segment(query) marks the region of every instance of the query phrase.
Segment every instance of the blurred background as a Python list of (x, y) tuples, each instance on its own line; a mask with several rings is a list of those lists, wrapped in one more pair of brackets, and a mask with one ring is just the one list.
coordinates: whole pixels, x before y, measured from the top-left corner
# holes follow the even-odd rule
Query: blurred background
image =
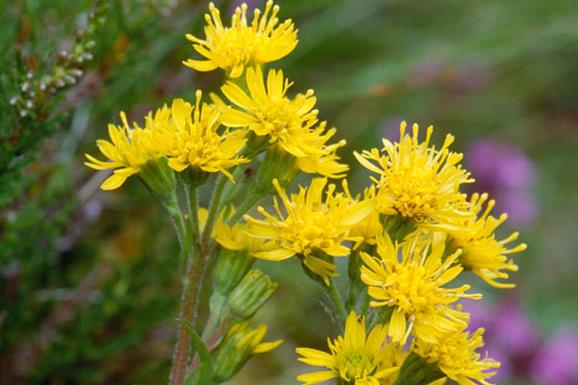
[[(180, 286), (176, 242), (170, 223), (136, 178), (110, 194), (97, 189), (105, 176), (83, 166), (83, 152), (95, 152), (94, 139), (105, 136), (107, 122), (118, 122), (121, 109), (138, 122), (146, 112), (176, 97), (193, 98), (195, 89), (214, 90), (222, 79), (218, 73), (197, 74), (180, 63), (195, 54), (184, 33), (200, 34), (206, 1), (164, 0), (16, 0), (0, 0), (0, 50), (0, 384), (164, 384), (168, 375)], [(299, 29), (300, 44), (292, 55), (277, 63), (295, 83), (293, 91), (316, 90), (322, 119), (327, 119), (350, 144), (340, 155), (352, 165), (351, 186), (357, 193), (367, 184), (367, 173), (355, 164), (351, 151), (378, 146), (382, 137), (396, 137), (400, 120), (435, 125), (434, 141), (439, 144), (448, 131), (457, 137), (454, 149), (464, 152), (466, 164), (478, 181), (470, 190), (488, 192), (498, 200), (497, 209), (511, 216), (500, 235), (520, 230), (529, 250), (514, 256), (520, 268), (514, 290), (492, 290), (473, 277), (476, 289), (485, 292), (484, 304), (468, 305), (476, 325), (486, 325), (488, 354), (503, 362), (497, 384), (574, 385), (578, 383), (577, 286), (578, 263), (577, 138), (578, 108), (578, 4), (571, 0), (500, 1), (289, 0), (280, 2), (282, 18), (293, 18)], [(276, 294), (256, 318), (270, 324), (270, 337), (286, 339), (281, 348), (252, 360), (231, 384), (296, 385), (295, 375), (309, 369), (296, 363), (295, 346), (323, 347), (332, 327), (321, 305), (322, 296), (315, 284), (307, 280), (296, 260), (280, 264), (258, 263), (281, 284)], [(221, 10), (232, 9), (232, 2), (216, 1)], [(260, 6), (262, 1), (250, 1), (250, 6)]]

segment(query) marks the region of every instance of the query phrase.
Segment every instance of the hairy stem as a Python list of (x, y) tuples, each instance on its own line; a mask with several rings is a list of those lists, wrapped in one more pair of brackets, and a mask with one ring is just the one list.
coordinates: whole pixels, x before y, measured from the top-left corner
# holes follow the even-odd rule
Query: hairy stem
[[(203, 257), (200, 252), (199, 241), (199, 236), (197, 192), (195, 188), (186, 188), (188, 211), (186, 218), (186, 223), (181, 250), (182, 255), (187, 261), (187, 267), (186, 272), (183, 278), (180, 310), (179, 319), (184, 320), (195, 326), (197, 319), (199, 290), (200, 286), (198, 283), (201, 277)], [(173, 353), (172, 362), (172, 367), (169, 381), (170, 385), (182, 385), (185, 377), (189, 358), (189, 353), (191, 346), (190, 334), (186, 330), (180, 323), (177, 330), (177, 339)], [(191, 243), (193, 252), (191, 253)]]

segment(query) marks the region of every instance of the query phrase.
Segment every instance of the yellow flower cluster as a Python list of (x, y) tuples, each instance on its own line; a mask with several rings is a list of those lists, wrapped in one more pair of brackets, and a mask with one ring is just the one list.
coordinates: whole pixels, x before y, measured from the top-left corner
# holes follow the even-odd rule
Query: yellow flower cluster
[(101, 161), (88, 154), (86, 165), (97, 170), (114, 169), (113, 175), (104, 181), (101, 187), (105, 190), (111, 190), (120, 187), (129, 176), (139, 173), (145, 165), (163, 158), (167, 158), (169, 167), (178, 172), (188, 169), (202, 173), (213, 173), (220, 172), (232, 178), (227, 169), (249, 161), (238, 154), (246, 143), (245, 131), (232, 131), (221, 126), (218, 119), (219, 113), (214, 105), (201, 103), (202, 92), (197, 90), (195, 107), (182, 99), (173, 100), (170, 109), (166, 104), (154, 113), (150, 112), (145, 119), (145, 124), (142, 129), (135, 123), (132, 129), (129, 125), (125, 114), (121, 113), (122, 126), (109, 125), (110, 140), (97, 140), (98, 149), (109, 161)]
[(190, 59), (184, 62), (185, 65), (198, 71), (210, 71), (220, 68), (224, 70), (230, 78), (239, 78), (247, 66), (258, 66), (281, 59), (293, 51), (297, 44), (297, 32), (292, 21), (288, 19), (280, 24), (277, 16), (279, 12), (279, 6), (273, 4), (273, 0), (268, 0), (262, 15), (260, 9), (255, 9), (252, 22), (248, 25), (247, 14), (247, 5), (244, 4), (236, 9), (229, 27), (224, 26), (220, 17), (220, 13), (213, 3), (209, 4), (209, 14), (206, 14), (205, 39), (200, 39), (190, 34), (186, 35), (187, 39), (194, 43), (194, 49), (208, 60), (196, 60)]
[[(497, 281), (509, 277), (506, 271), (517, 271), (517, 266), (507, 255), (525, 250), (526, 244), (508, 247), (509, 243), (517, 239), (517, 232), (502, 240), (495, 237), (495, 229), (507, 219), (505, 213), (498, 218), (489, 215), (495, 203), (485, 195), (474, 194), (469, 198), (460, 189), (462, 184), (472, 182), (467, 171), (460, 166), (462, 155), (448, 150), (454, 138), (448, 135), (440, 150), (430, 145), (433, 129), (429, 126), (424, 142), (418, 140), (419, 126), (413, 125), (412, 134), (407, 134), (405, 121), (400, 128), (400, 142), (383, 141), (383, 150), (374, 149), (355, 154), (360, 163), (379, 177), (371, 177), (372, 185), (364, 190), (363, 198), (349, 198), (355, 202), (371, 202), (372, 211), (350, 230), (350, 236), (361, 238), (352, 250), (351, 259), (357, 254), (363, 263), (359, 270), (359, 278), (367, 288), (370, 308), (379, 314), (383, 322), (373, 327), (383, 331), (380, 342), (384, 349), (393, 346), (419, 357), (439, 370), (439, 379), (444, 376), (461, 385), (486, 384), (500, 364), (488, 358), (484, 358), (476, 351), (483, 347), (482, 329), (471, 334), (467, 331), (470, 315), (463, 311), (460, 301), (464, 299), (481, 299), (481, 294), (471, 293), (469, 284), (451, 285), (466, 269), (473, 272), (495, 287), (506, 288), (515, 285)], [(306, 374), (299, 378), (306, 384), (319, 383), (333, 375), (355, 384), (389, 384), (371, 373), (380, 373), (372, 366), (367, 364), (371, 351), (362, 347), (356, 350), (358, 359), (353, 367), (341, 364), (340, 351), (330, 344), (331, 354), (308, 350), (298, 349), (298, 353), (307, 358), (301, 361), (314, 366), (326, 366), (329, 371)], [(348, 340), (353, 330), (346, 327), (343, 339)], [(401, 369), (400, 375), (409, 373)]]
[(268, 145), (293, 156), (295, 165), (303, 172), (338, 178), (344, 177), (349, 167), (340, 162), (336, 151), (345, 145), (344, 139), (333, 144), (327, 142), (335, 135), (336, 129), (327, 129), (327, 123), (319, 121), (315, 107), (316, 99), (312, 90), (289, 97), (287, 92), (292, 83), (285, 78), (281, 70), (270, 69), (265, 78), (263, 66), (289, 54), (297, 44), (297, 33), (291, 20), (278, 23), (279, 7), (270, 0), (266, 3), (265, 11), (255, 10), (252, 22), (248, 24), (246, 3), (235, 10), (230, 27), (224, 26), (217, 8), (211, 2), (206, 16), (205, 40), (188, 35), (198, 53), (208, 60), (189, 60), (184, 63), (197, 71), (209, 71), (219, 68), (224, 70), (228, 79), (220, 89), (231, 105), (226, 104), (218, 95), (212, 95), (213, 103), (200, 105), (199, 91), (195, 108), (181, 99), (173, 101), (171, 109), (165, 106), (147, 116), (145, 128), (129, 128), (125, 115), (121, 115), (123, 126), (109, 128), (110, 141), (98, 140), (98, 148), (109, 161), (101, 161), (88, 154), (86, 165), (95, 169), (115, 169), (114, 174), (101, 187), (106, 190), (117, 189), (131, 175), (138, 174), (146, 163), (167, 157), (171, 169), (180, 172), (188, 168), (209, 173), (222, 173), (233, 179), (228, 169), (251, 160), (242, 156), (250, 132), (265, 140), (256, 153), (264, 151)]
[[(360, 195), (352, 196), (344, 179), (340, 189), (326, 178), (345, 178), (350, 166), (341, 163), (336, 152), (346, 141), (329, 142), (337, 132), (320, 119), (313, 90), (289, 95), (291, 83), (281, 70), (265, 66), (290, 54), (297, 45), (297, 31), (291, 20), (279, 21), (279, 7), (268, 0), (264, 12), (256, 9), (249, 23), (246, 4), (236, 9), (229, 26), (225, 26), (216, 7), (210, 3), (203, 39), (187, 35), (202, 60), (190, 59), (183, 63), (198, 71), (223, 70), (226, 78), (220, 89), (221, 95), (211, 94), (211, 103), (202, 103), (200, 90), (193, 105), (180, 98), (146, 116), (144, 127), (128, 124), (125, 114), (121, 113), (122, 126), (109, 125), (110, 140), (97, 140), (97, 145), (106, 161), (87, 155), (86, 165), (97, 170), (114, 169), (113, 174), (101, 185), (106, 191), (120, 187), (129, 176), (137, 174), (154, 190), (156, 185), (148, 169), (155, 166), (164, 177), (185, 171), (204, 178), (217, 172), (232, 181), (242, 174), (241, 187), (214, 187), (219, 194), (226, 190), (224, 202), (217, 201), (204, 216), (214, 246), (226, 251), (228, 259), (237, 254), (245, 259), (238, 269), (220, 265), (219, 271), (238, 282), (255, 258), (277, 262), (297, 257), (307, 274), (322, 283), (344, 328), (342, 335), (328, 342), (329, 353), (309, 348), (297, 348), (300, 362), (326, 370), (300, 375), (298, 381), (310, 385), (337, 378), (339, 383), (361, 385), (387, 385), (396, 383), (408, 365), (424, 365), (416, 370), (436, 369), (427, 375), (438, 381), (446, 377), (460, 385), (485, 384), (500, 364), (476, 352), (483, 347), (483, 330), (468, 332), (469, 315), (462, 310), (461, 300), (482, 298), (481, 294), (471, 293), (469, 284), (456, 284), (469, 270), (494, 287), (510, 289), (509, 274), (519, 268), (509, 256), (525, 250), (526, 244), (510, 245), (519, 237), (516, 232), (501, 240), (494, 233), (506, 219), (505, 213), (496, 218), (490, 214), (495, 202), (485, 194), (466, 195), (461, 188), (474, 181), (461, 165), (462, 154), (449, 149), (455, 138), (448, 134), (439, 148), (432, 144), (433, 127), (428, 127), (422, 140), (418, 124), (401, 123), (399, 142), (383, 139), (383, 147), (353, 153), (361, 165), (374, 174)], [(217, 353), (222, 361), (222, 379), (228, 379), (240, 366), (227, 364), (232, 351), (243, 351), (243, 357), (275, 348), (279, 343), (261, 344), (266, 328), (252, 329), (245, 323), (232, 327)], [(339, 276), (335, 258), (349, 257), (347, 303), (343, 299), (334, 280)], [(320, 175), (294, 193), (287, 192), (295, 170)], [(270, 209), (257, 205), (257, 214), (245, 214), (266, 195), (263, 191), (276, 193)], [(255, 201), (250, 183), (267, 183)], [(274, 167), (266, 161), (271, 153), (283, 155)], [(211, 305), (220, 311), (226, 307), (222, 298)], [(254, 168), (258, 171), (256, 179), (250, 179)], [(239, 198), (246, 190), (246, 200)]]

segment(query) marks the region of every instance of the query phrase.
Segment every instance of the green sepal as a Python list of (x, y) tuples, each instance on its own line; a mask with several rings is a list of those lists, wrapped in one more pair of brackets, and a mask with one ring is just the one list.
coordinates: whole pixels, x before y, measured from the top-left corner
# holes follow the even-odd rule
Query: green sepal
[(439, 369), (437, 365), (429, 363), (423, 358), (414, 352), (412, 352), (407, 356), (400, 369), (399, 376), (394, 385), (427, 385), (434, 381), (442, 378), (446, 375)]
[(414, 222), (400, 216), (396, 215), (391, 215), (389, 216), (383, 216), (381, 221), (383, 226), (384, 231), (388, 234), (393, 242), (401, 243), (405, 238), (408, 235), (414, 231), (416, 227)]

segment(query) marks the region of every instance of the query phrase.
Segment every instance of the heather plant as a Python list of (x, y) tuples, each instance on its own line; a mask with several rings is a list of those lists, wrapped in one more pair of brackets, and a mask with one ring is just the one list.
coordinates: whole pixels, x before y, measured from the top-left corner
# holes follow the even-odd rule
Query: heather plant
[[(500, 241), (494, 233), (507, 217), (493, 217), (494, 202), (485, 194), (464, 194), (463, 186), (475, 180), (461, 165), (462, 154), (450, 149), (455, 137), (449, 134), (437, 148), (431, 125), (423, 133), (417, 124), (401, 123), (399, 141), (383, 140), (382, 146), (354, 153), (360, 164), (372, 173), (363, 196), (350, 193), (347, 181), (348, 166), (341, 162), (338, 151), (344, 151), (345, 141), (331, 141), (337, 130), (320, 120), (313, 89), (300, 93), (275, 62), (291, 53), (297, 45), (297, 30), (291, 20), (281, 20), (279, 6), (268, 0), (263, 11), (256, 9), (250, 14), (246, 3), (235, 9), (229, 24), (213, 3), (205, 17), (204, 37), (186, 36), (202, 59), (187, 59), (184, 64), (199, 72), (222, 71), (226, 77), (218, 92), (196, 91), (194, 100), (177, 99), (148, 113), (140, 122), (129, 122), (122, 111), (119, 124), (109, 124), (109, 138), (96, 141), (100, 155), (85, 154), (87, 167), (113, 172), (101, 185), (102, 190), (118, 190), (128, 178), (138, 177), (172, 219), (181, 250), (182, 294), (169, 383), (209, 385), (229, 381), (254, 354), (267, 353), (281, 344), (282, 340), (268, 341), (266, 324), (255, 325), (252, 318), (273, 294), (278, 285), (265, 272), (252, 267), (256, 259), (278, 263), (294, 257), (301, 262), (303, 273), (319, 285), (331, 301), (327, 316), (335, 322), (341, 335), (328, 339), (328, 351), (298, 347), (299, 362), (324, 369), (311, 372), (309, 368), (296, 378), (306, 385), (334, 379), (340, 384), (369, 385), (418, 385), (453, 381), (462, 385), (489, 384), (500, 364), (484, 353), (483, 328), (468, 331), (469, 317), (460, 302), (483, 299), (467, 282), (475, 278), (469, 271), (496, 288), (513, 288), (509, 273), (518, 270), (510, 255), (525, 250), (525, 244), (516, 243), (517, 232)], [(348, 259), (347, 284), (337, 286), (336, 259)], [(210, 285), (209, 318), (200, 317), (201, 289)], [(199, 189), (210, 183), (212, 194), (208, 207), (199, 206)], [(298, 174), (313, 174), (309, 183), (292, 188)]]

